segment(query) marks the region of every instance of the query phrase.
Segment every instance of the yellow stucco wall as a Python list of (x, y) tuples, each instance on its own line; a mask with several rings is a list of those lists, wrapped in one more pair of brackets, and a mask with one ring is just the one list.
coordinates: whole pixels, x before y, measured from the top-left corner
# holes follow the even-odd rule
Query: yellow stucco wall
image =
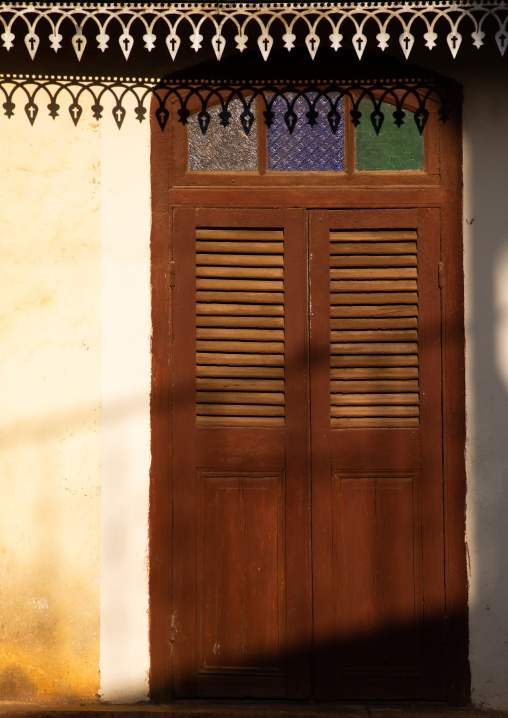
[(101, 249), (100, 126), (84, 114), (77, 128), (64, 115), (54, 121), (42, 113), (31, 128), (20, 104), (14, 119), (0, 118), (0, 247), (1, 267), (0, 300), (1, 405), (0, 420), (0, 696), (2, 700), (65, 701), (92, 701), (99, 688), (99, 630), (101, 423), (101, 312), (100, 257)]

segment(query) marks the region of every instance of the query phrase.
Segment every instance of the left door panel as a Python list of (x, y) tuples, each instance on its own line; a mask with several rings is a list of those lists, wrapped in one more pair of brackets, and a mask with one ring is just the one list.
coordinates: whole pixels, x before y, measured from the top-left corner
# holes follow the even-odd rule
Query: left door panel
[(173, 314), (173, 626), (173, 676), (175, 696), (267, 697), (309, 697), (312, 623), (310, 583), (310, 515), (308, 398), (307, 253), (306, 214), (299, 210), (205, 209), (175, 208), (173, 253), (176, 273)]

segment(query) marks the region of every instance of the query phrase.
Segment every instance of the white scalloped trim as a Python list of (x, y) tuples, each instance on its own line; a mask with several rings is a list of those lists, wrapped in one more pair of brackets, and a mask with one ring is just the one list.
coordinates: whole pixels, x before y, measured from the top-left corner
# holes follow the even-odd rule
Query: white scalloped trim
[[(135, 43), (132, 28), (142, 26), (144, 48), (148, 51), (165, 45), (173, 61), (183, 45), (198, 52), (204, 47), (203, 28), (213, 33), (209, 41), (218, 59), (222, 57), (227, 45), (224, 29), (232, 25), (236, 31), (234, 39), (236, 49), (241, 52), (257, 43), (263, 58), (267, 60), (276, 40), (290, 51), (299, 39), (304, 42), (312, 59), (317, 55), (324, 35), (335, 52), (340, 49), (346, 39), (351, 42), (360, 59), (369, 45), (384, 50), (391, 44), (399, 44), (407, 60), (416, 42), (432, 50), (438, 42), (446, 42), (454, 59), (465, 39), (478, 49), (485, 43), (486, 35), (483, 27), (487, 18), (493, 19), (496, 30), (489, 33), (488, 41), (495, 42), (502, 56), (508, 45), (508, 4), (507, 0), (468, 2), (461, 0), (446, 2), (416, 0), (412, 2), (350, 2), (338, 6), (331, 2), (301, 3), (268, 2), (261, 4), (251, 2), (146, 4), (134, 3), (81, 3), (0, 3), (0, 41), (8, 51), (22, 41), (33, 60), (41, 46), (49, 46), (56, 52), (66, 43), (71, 44), (79, 60), (85, 55), (87, 42), (83, 32), (86, 27), (88, 36), (92, 25), (99, 50), (103, 52), (118, 42), (127, 60)], [(307, 29), (305, 36), (297, 37), (296, 32), (302, 32), (302, 19)], [(437, 34), (437, 23), (442, 20), (439, 29), (441, 36)], [(22, 36), (21, 23), (26, 29)]]

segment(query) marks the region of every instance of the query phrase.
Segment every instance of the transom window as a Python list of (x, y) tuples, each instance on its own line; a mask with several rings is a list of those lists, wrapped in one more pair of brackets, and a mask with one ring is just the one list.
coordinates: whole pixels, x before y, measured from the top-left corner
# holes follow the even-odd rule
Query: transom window
[[(404, 124), (397, 126), (394, 115), (395, 107), (387, 102), (382, 102), (380, 108), (385, 120), (377, 133), (371, 121), (371, 114), (375, 112), (374, 102), (365, 99), (361, 103), (362, 118), (356, 128), (350, 120), (349, 100), (339, 100), (332, 109), (328, 98), (320, 96), (315, 105), (314, 112), (309, 112), (309, 104), (304, 98), (292, 95), (289, 106), (285, 98), (275, 97), (270, 105), (271, 122), (268, 126), (261, 120), (264, 104), (253, 102), (250, 108), (250, 127), (246, 133), (241, 121), (244, 104), (240, 99), (232, 100), (227, 107), (230, 115), (228, 126), (223, 126), (222, 107), (218, 105), (209, 108), (206, 129), (203, 124), (203, 115), (196, 111), (188, 120), (188, 171), (279, 173), (283, 172), (344, 173), (374, 171), (413, 171), (420, 172), (424, 170), (424, 134), (420, 134), (411, 109), (405, 109)], [(291, 113), (289, 130), (285, 114)]]

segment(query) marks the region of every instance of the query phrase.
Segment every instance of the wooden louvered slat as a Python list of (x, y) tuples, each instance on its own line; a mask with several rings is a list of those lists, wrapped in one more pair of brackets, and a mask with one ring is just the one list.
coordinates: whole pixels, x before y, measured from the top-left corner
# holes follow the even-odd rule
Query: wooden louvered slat
[(412, 267), (416, 266), (416, 257), (413, 255), (406, 255), (405, 254), (388, 256), (384, 255), (335, 255), (331, 257), (330, 262), (331, 268), (352, 267), (380, 267), (384, 268), (389, 262), (392, 267)]
[(196, 387), (198, 391), (233, 391), (274, 392), (284, 392), (284, 381), (275, 379), (238, 378), (212, 377), (197, 378)]
[(330, 309), (331, 322), (330, 341), (331, 368), (330, 397), (332, 428), (347, 428), (400, 427), (417, 426), (419, 419), (418, 366), (418, 288), (415, 232), (411, 230), (371, 230), (356, 232), (331, 232)]
[(265, 417), (276, 416), (284, 416), (284, 406), (268, 405), (244, 404), (246, 405), (229, 403), (221, 404), (211, 404), (205, 403), (203, 404), (197, 404), (197, 415), (214, 416), (214, 415), (231, 416), (261, 416)]
[(213, 291), (196, 291), (196, 297), (198, 302), (212, 302), (217, 303), (226, 302), (253, 303), (282, 304), (284, 298), (282, 293), (270, 292), (249, 292), (233, 291), (229, 292)]
[(335, 429), (368, 428), (417, 428), (419, 425), (419, 417), (363, 417), (359, 418), (355, 417), (339, 418), (331, 418), (331, 427)]
[(214, 339), (251, 341), (284, 341), (284, 331), (276, 329), (229, 328), (207, 328), (209, 327), (202, 328), (198, 327), (196, 331), (196, 339), (212, 340)]
[(200, 415), (198, 418), (198, 424), (202, 427), (228, 427), (232, 426), (237, 427), (260, 427), (283, 428), (285, 424), (284, 416), (276, 417), (270, 417), (264, 416), (260, 417), (248, 416), (204, 416)]
[(199, 290), (238, 291), (242, 292), (249, 290), (259, 292), (281, 292), (283, 289), (283, 282), (275, 280), (268, 280), (268, 281), (248, 279), (227, 279), (221, 278), (217, 279), (207, 278), (198, 278), (196, 282), (196, 288)]
[(249, 366), (265, 366), (284, 367), (284, 356), (280, 354), (263, 355), (259, 354), (226, 354), (214, 351), (212, 352), (198, 352), (196, 358), (198, 366), (201, 365), (238, 366), (242, 365)]
[(417, 317), (391, 317), (387, 318), (381, 317), (349, 317), (347, 318), (331, 318), (331, 327), (332, 331), (337, 330), (355, 330), (378, 329), (417, 328)]
[(228, 316), (277, 316), (283, 317), (284, 312), (283, 305), (269, 305), (231, 304), (226, 304), (204, 303), (202, 304), (197, 304), (196, 310), (197, 316), (208, 315), (219, 317)]
[(408, 291), (416, 292), (416, 280), (400, 280), (396, 282), (392, 280), (348, 280), (335, 280), (331, 281), (331, 292), (373, 292)]
[[(226, 266), (201, 266), (196, 268), (196, 277), (212, 277), (237, 278), (256, 278), (261, 277), (267, 279), (283, 279), (283, 268), (256, 267)], [(410, 271), (408, 270), (400, 270), (403, 271)]]
[(355, 394), (391, 392), (418, 392), (418, 379), (413, 379), (405, 380), (396, 378), (395, 380), (386, 380), (380, 379), (376, 380), (350, 381), (342, 379), (336, 381), (332, 380), (330, 386), (332, 394), (339, 392), (346, 394)]
[(349, 279), (355, 281), (359, 280), (378, 279), (416, 279), (417, 275), (416, 267), (384, 267), (347, 267), (331, 269), (330, 274), (331, 280)]
[(357, 254), (372, 255), (410, 254), (414, 252), (414, 243), (406, 242), (400, 242), (391, 244), (383, 242), (370, 243), (352, 242), (340, 243), (332, 244), (332, 254), (337, 255), (345, 254), (346, 255), (355, 255)]
[(249, 242), (262, 241), (274, 242), (275, 240), (283, 241), (283, 230), (243, 229), (224, 229), (196, 228), (196, 240), (233, 240), (245, 240)]
[(338, 242), (358, 241), (365, 242), (370, 242), (389, 241), (398, 242), (404, 240), (417, 240), (417, 234), (415, 230), (385, 230), (381, 231), (377, 230), (349, 231), (345, 231), (341, 230), (337, 231), (332, 230), (330, 233), (330, 239), (331, 243)]
[[(344, 366), (336, 367), (331, 369), (331, 380), (368, 380), (391, 379), (418, 379), (418, 366), (400, 366), (372, 366), (364, 367), (358, 366), (350, 367)], [(341, 356), (340, 359), (345, 359)]]
[(283, 366), (227, 366), (222, 364), (216, 365), (209, 364), (207, 365), (197, 365), (196, 372), (198, 383), (201, 377), (219, 377), (224, 380), (229, 377), (249, 377), (244, 380), (249, 382), (251, 379), (274, 378), (284, 378), (284, 370)]
[(402, 317), (417, 316), (417, 305), (389, 305), (385, 304), (383, 305), (357, 306), (331, 305), (331, 318), (350, 317), (367, 317), (371, 318), (394, 317)]
[(208, 241), (210, 242), (196, 241), (196, 250), (198, 254), (202, 252), (211, 253), (227, 254), (229, 256), (237, 254), (273, 254), (282, 255), (283, 251), (283, 244), (278, 242), (262, 243), (253, 241), (251, 242), (232, 242), (234, 241), (222, 242), (218, 241), (216, 242)]
[(262, 404), (280, 406), (284, 405), (284, 392), (251, 392), (233, 391), (227, 392), (205, 391), (197, 391), (197, 403), (226, 404)]
[(360, 305), (393, 304), (417, 304), (417, 292), (398, 292), (384, 293), (380, 292), (360, 293), (352, 293), (341, 293), (336, 298), (332, 292), (332, 301), (335, 303)]
[(239, 316), (197, 315), (196, 322), (197, 327), (217, 327), (226, 328), (230, 327), (261, 328), (281, 329), (285, 326), (283, 317)]
[(284, 350), (284, 342), (247, 342), (225, 341), (215, 341), (197, 340), (196, 345), (198, 352), (219, 353), (261, 353), (273, 353), (282, 354)]
[(196, 233), (197, 262), (196, 267), (196, 382), (197, 420), (199, 426), (283, 426), (285, 410), (284, 379), (284, 328), (283, 233), (277, 230), (209, 229), (198, 229)]
[(383, 367), (418, 366), (418, 357), (412, 354), (402, 355), (392, 355), (388, 354), (382, 355), (352, 355), (332, 355), (331, 362), (331, 367)]
[(395, 329), (393, 330), (382, 329), (378, 330), (331, 330), (331, 342), (353, 342), (357, 341), (361, 342), (400, 341), (413, 342), (417, 340), (417, 330), (411, 330)]
[(377, 405), (347, 406), (343, 406), (331, 405), (331, 417), (371, 417), (369, 416), (381, 417), (385, 416), (394, 417), (402, 416), (407, 417), (419, 416), (419, 406), (390, 405), (376, 406)]
[(388, 342), (384, 343), (378, 342), (370, 342), (365, 344), (359, 343), (331, 343), (331, 350), (334, 355), (367, 354), (415, 354), (418, 349), (417, 343), (411, 342), (406, 343)]
[(376, 405), (417, 405), (419, 398), (417, 393), (404, 393), (382, 394), (371, 393), (367, 394), (354, 394), (338, 393), (332, 395), (331, 402), (333, 406), (362, 406), (367, 405), (371, 406)]
[(206, 254), (197, 254), (197, 263), (201, 266), (214, 265), (230, 266), (283, 267), (283, 257), (277, 254), (275, 255), (238, 254), (234, 255)]

